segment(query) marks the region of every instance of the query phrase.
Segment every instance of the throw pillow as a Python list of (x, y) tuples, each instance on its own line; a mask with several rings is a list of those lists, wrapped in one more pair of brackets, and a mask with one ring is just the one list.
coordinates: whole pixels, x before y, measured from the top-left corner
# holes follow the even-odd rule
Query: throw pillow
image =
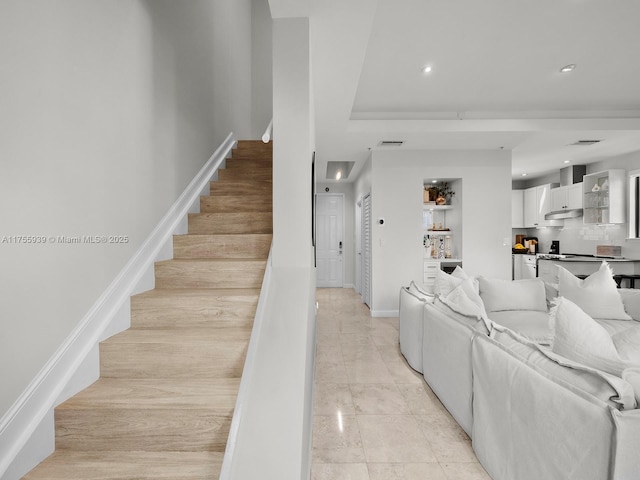
[(550, 314), (550, 324), (554, 334), (551, 348), (553, 352), (572, 360), (614, 375), (620, 376), (623, 370), (632, 364), (621, 357), (612, 338), (605, 329), (573, 302), (568, 299), (559, 296)]
[(602, 262), (599, 270), (583, 280), (578, 278), (563, 267), (558, 266), (559, 285), (558, 283), (559, 296), (564, 297), (576, 304), (591, 317), (603, 319), (631, 320), (630, 316), (626, 313), (610, 268), (606, 262)]
[(511, 310), (521, 310), (548, 311), (547, 306), (544, 282), (540, 279), (510, 280), (506, 280), (482, 277), (479, 277), (480, 295), (484, 303), (487, 312)]
[(464, 279), (448, 274), (440, 269), (436, 273), (435, 283), (434, 284), (434, 293), (442, 296), (446, 296), (454, 289), (462, 283)]

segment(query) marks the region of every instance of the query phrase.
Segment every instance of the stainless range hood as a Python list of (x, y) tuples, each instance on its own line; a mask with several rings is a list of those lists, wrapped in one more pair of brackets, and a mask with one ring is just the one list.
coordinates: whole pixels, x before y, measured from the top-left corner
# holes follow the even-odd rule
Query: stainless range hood
[[(560, 176), (561, 186), (566, 186), (581, 182), (583, 181), (583, 177), (586, 173), (586, 165), (574, 165), (572, 166), (566, 167), (560, 170)], [(545, 215), (545, 220), (559, 220), (579, 217), (583, 216), (583, 208), (577, 209), (564, 209), (550, 212)]]

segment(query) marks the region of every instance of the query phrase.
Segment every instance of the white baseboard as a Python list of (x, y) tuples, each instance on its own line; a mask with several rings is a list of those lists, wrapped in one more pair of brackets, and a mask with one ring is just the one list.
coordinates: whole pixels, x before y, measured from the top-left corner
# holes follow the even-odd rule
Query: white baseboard
[(127, 328), (130, 324), (130, 299), (131, 295), (154, 288), (154, 262), (172, 257), (172, 238), (174, 234), (186, 233), (188, 213), (199, 212), (200, 194), (208, 194), (210, 180), (217, 179), (217, 169), (224, 165), (225, 160), (236, 143), (231, 132), (186, 188), (149, 236), (60, 347), (6, 414), (0, 420), (0, 479), (5, 480), (19, 479), (54, 450), (53, 409), (57, 404), (89, 385), (99, 377), (98, 342)]
[(374, 317), (398, 317), (399, 315), (399, 310), (371, 310), (371, 316)]
[(343, 284), (343, 288), (348, 289), (354, 289), (355, 291), (355, 287), (354, 284)]

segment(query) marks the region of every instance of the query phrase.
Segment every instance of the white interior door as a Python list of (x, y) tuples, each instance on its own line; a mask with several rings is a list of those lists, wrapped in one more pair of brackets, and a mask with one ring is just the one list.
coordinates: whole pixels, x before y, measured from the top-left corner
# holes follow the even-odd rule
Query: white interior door
[(362, 288), (362, 300), (367, 306), (371, 307), (371, 198), (370, 194), (366, 194), (363, 198), (362, 217), (362, 245), (361, 249), (362, 275), (362, 280), (361, 284)]
[(355, 208), (355, 260), (355, 292), (361, 295), (362, 287), (361, 289), (362, 271), (362, 234), (362, 196), (357, 202)]
[(317, 287), (330, 287), (343, 288), (343, 260), (344, 240), (343, 236), (344, 224), (344, 194), (322, 194), (318, 193), (316, 201), (316, 247), (317, 269)]

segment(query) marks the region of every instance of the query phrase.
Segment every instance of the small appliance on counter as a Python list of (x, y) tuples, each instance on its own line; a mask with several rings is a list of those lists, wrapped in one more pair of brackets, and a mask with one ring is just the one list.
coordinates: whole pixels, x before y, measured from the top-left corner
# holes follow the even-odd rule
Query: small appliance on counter
[(557, 240), (553, 240), (551, 243), (551, 248), (550, 246), (549, 254), (560, 254), (560, 242)]
[(537, 254), (538, 252), (538, 248), (539, 244), (538, 239), (537, 237), (525, 237), (524, 240), (524, 245), (528, 250), (529, 248), (529, 253), (533, 254)]

